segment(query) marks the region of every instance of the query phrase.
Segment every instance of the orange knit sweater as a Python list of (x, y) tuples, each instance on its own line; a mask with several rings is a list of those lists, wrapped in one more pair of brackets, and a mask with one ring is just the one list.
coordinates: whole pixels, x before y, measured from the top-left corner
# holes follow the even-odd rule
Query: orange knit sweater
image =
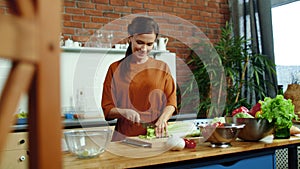
[[(169, 68), (166, 63), (150, 58), (144, 63), (142, 64), (134, 64), (130, 63), (126, 71), (122, 70), (120, 65), (124, 62), (117, 61), (110, 65), (104, 83), (102, 99), (102, 107), (104, 114), (106, 120), (113, 120), (110, 116), (109, 112), (113, 107), (121, 108), (132, 109), (140, 113), (141, 119), (142, 121), (151, 122), (155, 122), (161, 114), (166, 105), (173, 105), (177, 110), (176, 95), (176, 86), (171, 75)], [(119, 140), (127, 136), (137, 136), (146, 134), (146, 129), (124, 118), (119, 118), (116, 125), (113, 140)]]

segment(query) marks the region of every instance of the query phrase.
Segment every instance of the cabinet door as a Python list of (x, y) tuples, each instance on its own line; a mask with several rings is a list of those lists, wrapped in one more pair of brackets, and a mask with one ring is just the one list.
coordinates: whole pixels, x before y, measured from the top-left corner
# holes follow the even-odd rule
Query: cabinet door
[(269, 155), (259, 156), (254, 158), (250, 158), (241, 160), (231, 164), (217, 164), (200, 167), (196, 167), (192, 169), (275, 169), (275, 159), (273, 154), (271, 154)]
[(8, 150), (6, 151), (0, 152), (4, 154), (2, 154), (2, 158), (0, 166), (0, 169), (26, 169), (30, 167), (28, 167), (29, 161), (29, 157), (26, 150)]
[(10, 133), (8, 136), (7, 142), (6, 143), (6, 147), (5, 145), (4, 150), (18, 150), (22, 149), (23, 150), (27, 150), (28, 148), (28, 133), (26, 132), (17, 132), (15, 133)]

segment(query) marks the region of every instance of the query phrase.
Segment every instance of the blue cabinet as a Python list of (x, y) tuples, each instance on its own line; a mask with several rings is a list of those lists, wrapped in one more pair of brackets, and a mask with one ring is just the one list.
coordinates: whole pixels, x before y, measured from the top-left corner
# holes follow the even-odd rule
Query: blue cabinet
[(274, 154), (268, 154), (270, 155), (266, 155), (255, 157), (244, 159), (235, 162), (231, 162), (220, 164), (215, 164), (199, 167), (192, 167), (190, 168), (197, 169), (274, 169), (276, 168), (275, 163), (275, 159)]
[(230, 153), (218, 156), (212, 156), (208, 157), (189, 160), (184, 161), (180, 161), (172, 163), (161, 164), (152, 166), (142, 167), (144, 169), (148, 168), (173, 169), (276, 169), (276, 158), (274, 149), (264, 149), (263, 151), (259, 150), (251, 151), (247, 151), (236, 153)]

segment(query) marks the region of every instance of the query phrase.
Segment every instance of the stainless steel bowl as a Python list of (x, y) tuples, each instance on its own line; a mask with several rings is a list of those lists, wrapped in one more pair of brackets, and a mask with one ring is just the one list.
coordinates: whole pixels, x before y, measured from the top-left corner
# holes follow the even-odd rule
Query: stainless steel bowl
[(206, 126), (201, 128), (202, 134), (205, 139), (207, 138), (207, 141), (210, 142), (212, 147), (229, 147), (231, 146), (231, 142), (235, 141), (239, 133), (244, 126), (244, 124), (225, 123), (224, 126), (216, 127), (209, 125)]
[(68, 131), (64, 133), (66, 143), (70, 152), (78, 156), (78, 158), (91, 158), (96, 157), (103, 153), (104, 151), (111, 139), (111, 130), (107, 129), (98, 129), (96, 130), (76, 130)]
[(237, 118), (233, 120), (238, 124), (245, 124), (245, 127), (239, 132), (238, 137), (239, 138), (245, 141), (258, 141), (263, 138), (273, 133), (274, 124), (273, 123), (269, 123), (268, 120), (264, 119), (254, 118)]

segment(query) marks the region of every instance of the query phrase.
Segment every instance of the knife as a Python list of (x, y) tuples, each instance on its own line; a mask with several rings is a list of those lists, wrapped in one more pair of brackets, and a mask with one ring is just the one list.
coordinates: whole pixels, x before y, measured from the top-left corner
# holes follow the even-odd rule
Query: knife
[(144, 122), (140, 122), (140, 124), (141, 124), (143, 128), (149, 128), (147, 127), (154, 128), (157, 126), (153, 123), (145, 122)]
[(143, 141), (138, 140), (129, 138), (125, 138), (125, 139), (121, 141), (123, 143), (132, 145), (146, 148), (150, 148), (152, 147), (152, 143), (150, 143)]

